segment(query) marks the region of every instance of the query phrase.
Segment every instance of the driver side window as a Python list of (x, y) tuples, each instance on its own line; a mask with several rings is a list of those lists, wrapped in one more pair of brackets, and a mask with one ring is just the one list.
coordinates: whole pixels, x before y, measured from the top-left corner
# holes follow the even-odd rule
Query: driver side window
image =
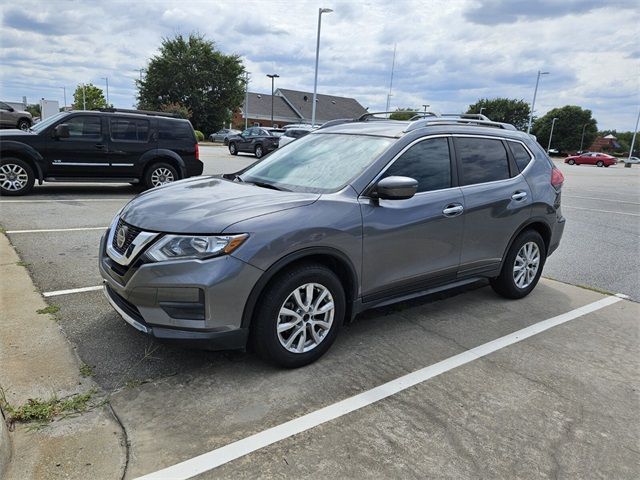
[(100, 140), (102, 137), (102, 125), (101, 118), (94, 116), (76, 116), (65, 122), (68, 126), (69, 130), (69, 140)]

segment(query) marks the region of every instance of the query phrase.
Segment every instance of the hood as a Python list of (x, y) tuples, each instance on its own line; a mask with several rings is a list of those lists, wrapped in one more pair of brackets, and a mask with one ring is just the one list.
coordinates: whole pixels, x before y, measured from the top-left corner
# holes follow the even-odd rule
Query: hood
[(20, 137), (27, 138), (32, 138), (37, 133), (29, 131), (25, 131), (18, 129), (2, 129), (0, 132), (0, 139), (20, 141)]
[(299, 193), (278, 191), (249, 184), (238, 183), (214, 177), (197, 177), (150, 190), (133, 199), (123, 210), (121, 217), (127, 223), (144, 230), (171, 233), (214, 234), (223, 232), (229, 226), (240, 221), (259, 216), (310, 204), (317, 200), (320, 195), (312, 193)]

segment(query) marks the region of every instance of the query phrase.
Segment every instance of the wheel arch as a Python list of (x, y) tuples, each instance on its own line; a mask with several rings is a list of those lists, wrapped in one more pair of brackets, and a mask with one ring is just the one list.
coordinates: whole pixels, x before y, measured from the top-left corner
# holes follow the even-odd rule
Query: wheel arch
[(345, 291), (346, 302), (345, 321), (348, 321), (351, 317), (353, 306), (358, 290), (358, 276), (355, 268), (347, 256), (338, 250), (328, 247), (311, 247), (288, 254), (277, 261), (266, 270), (254, 286), (245, 304), (242, 317), (242, 328), (250, 328), (260, 299), (265, 289), (278, 274), (296, 265), (304, 263), (317, 263), (325, 266), (334, 272), (340, 280)]
[(500, 268), (501, 270), (505, 260), (505, 259), (515, 240), (523, 231), (531, 229), (540, 234), (544, 242), (546, 255), (548, 254), (552, 235), (552, 231), (547, 221), (542, 218), (531, 218), (517, 229), (510, 239), (502, 257)]
[(175, 168), (180, 178), (179, 179), (187, 178), (186, 171), (186, 166), (181, 157), (171, 150), (156, 150), (145, 153), (141, 158), (143, 166), (142, 171), (141, 178), (144, 179), (148, 171), (154, 164), (161, 163), (167, 163)]
[(43, 170), (40, 163), (43, 161), (43, 157), (31, 146), (17, 142), (7, 141), (2, 141), (2, 149), (0, 152), (0, 158), (15, 157), (27, 162), (33, 169), (39, 184), (41, 185), (43, 181)]

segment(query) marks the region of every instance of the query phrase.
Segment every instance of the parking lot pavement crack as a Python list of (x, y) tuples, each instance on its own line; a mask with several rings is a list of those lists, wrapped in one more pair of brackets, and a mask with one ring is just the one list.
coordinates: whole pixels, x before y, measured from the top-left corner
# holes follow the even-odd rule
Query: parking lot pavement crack
[(453, 344), (458, 347), (462, 350), (465, 351), (469, 350), (473, 348), (460, 343), (459, 341), (452, 337), (447, 336), (437, 331), (428, 328), (422, 323), (418, 320), (414, 319), (399, 312), (395, 313), (403, 319), (414, 325), (418, 327), (422, 330), (427, 333), (432, 334), (444, 340)]
[(579, 403), (579, 415), (577, 419), (568, 419), (563, 426), (563, 431), (558, 438), (550, 447), (550, 455), (553, 462), (553, 469), (550, 473), (550, 476), (557, 480), (562, 475), (562, 466), (559, 458), (559, 454), (562, 447), (571, 441), (578, 426), (582, 424), (584, 419), (584, 405)]
[(119, 417), (117, 413), (113, 407), (110, 402), (107, 402), (108, 407), (117, 423), (119, 424), (123, 435), (124, 443), (123, 447), (125, 451), (125, 455), (124, 464), (122, 471), (121, 480), (125, 480), (130, 460), (130, 449), (131, 447), (127, 430), (125, 426)]

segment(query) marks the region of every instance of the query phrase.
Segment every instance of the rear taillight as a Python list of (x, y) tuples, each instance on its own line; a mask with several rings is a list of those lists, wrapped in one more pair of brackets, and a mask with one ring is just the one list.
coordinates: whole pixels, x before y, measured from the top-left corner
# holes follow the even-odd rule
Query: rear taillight
[(200, 160), (199, 155), (199, 145), (197, 142), (195, 145), (195, 156), (196, 160)]
[(551, 183), (553, 187), (557, 190), (559, 190), (562, 186), (564, 182), (564, 176), (561, 171), (557, 168), (553, 166), (551, 177)]

